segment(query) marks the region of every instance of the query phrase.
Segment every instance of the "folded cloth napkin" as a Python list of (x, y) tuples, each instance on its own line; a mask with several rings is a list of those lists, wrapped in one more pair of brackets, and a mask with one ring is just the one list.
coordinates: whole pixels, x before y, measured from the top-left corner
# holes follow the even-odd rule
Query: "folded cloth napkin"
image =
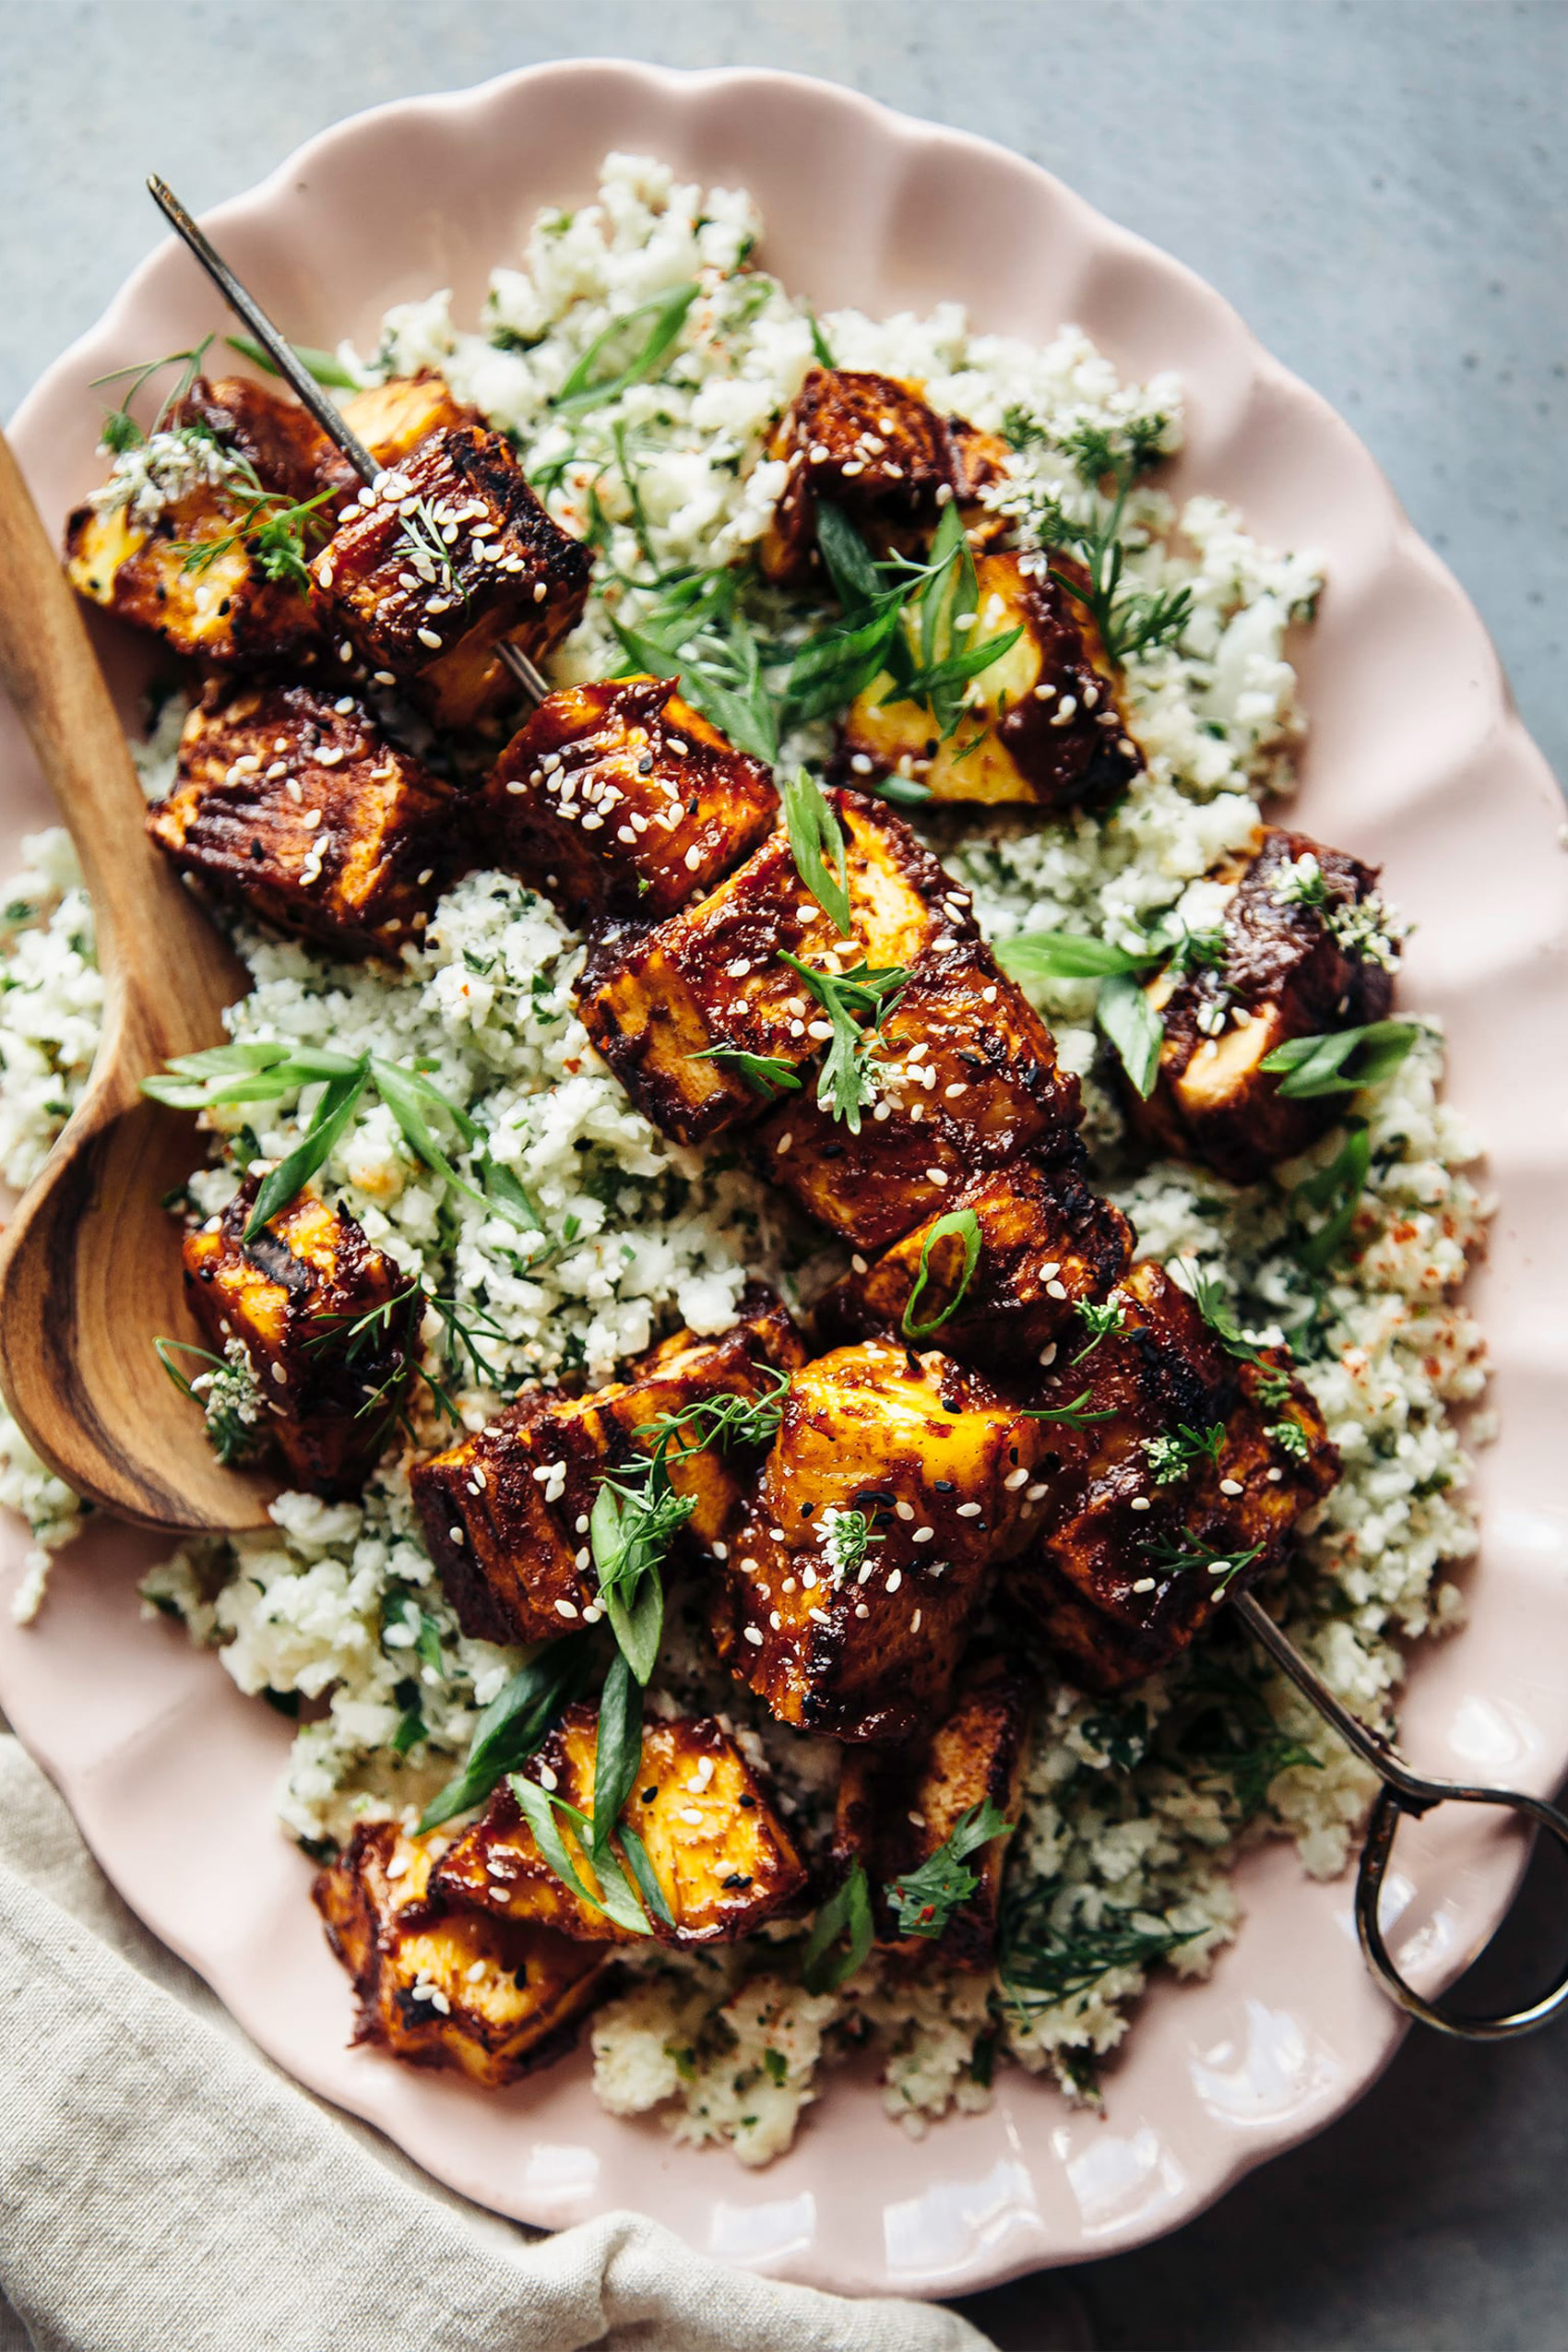
[(855, 2302), (731, 2270), (693, 2251), (662, 2227), (626, 2212), (538, 2239), (443, 2192), (374, 2132), (314, 2100), (256, 2054), (201, 1981), (138, 1926), (89, 1858), (58, 1795), (11, 1738), (0, 1736), (0, 2352), (30, 2344), (43, 2352), (572, 2352), (588, 2346), (642, 2352), (985, 2352), (984, 2339), (953, 2312), (892, 2299)]

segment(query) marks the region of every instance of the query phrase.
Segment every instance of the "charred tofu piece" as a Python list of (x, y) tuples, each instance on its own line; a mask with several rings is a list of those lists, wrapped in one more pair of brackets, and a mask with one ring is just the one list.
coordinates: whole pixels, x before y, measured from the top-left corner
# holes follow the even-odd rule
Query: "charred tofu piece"
[(362, 707), (304, 686), (213, 681), (183, 731), (175, 789), (148, 812), (148, 831), (176, 863), (277, 924), (350, 955), (393, 956), (422, 932), (442, 890), (463, 862), (464, 827), (453, 798), (415, 758), (388, 742)]
[(779, 959), (781, 950), (823, 971), (908, 966), (939, 937), (968, 942), (976, 937), (972, 918), (942, 906), (953, 890), (940, 864), (891, 809), (861, 794), (841, 791), (831, 796), (844, 831), (853, 938), (846, 941), (801, 880), (786, 836), (780, 829), (710, 894), (656, 927), (614, 938), (585, 975), (579, 1011), (593, 1043), (649, 1123), (681, 1143), (694, 1143), (761, 1112), (768, 1097), (727, 1054), (778, 1060), (795, 1072), (819, 1054), (828, 1028), (798, 974)]
[(430, 1882), (439, 1847), (408, 1837), (391, 1822), (361, 1824), (340, 1859), (320, 1871), (312, 1889), (331, 1947), (352, 1978), (359, 2009), (353, 2041), (381, 2046), (406, 2063), (458, 2070), (486, 2087), (500, 2087), (570, 2047), (575, 2023), (593, 2002), (606, 1966), (604, 1954), (543, 1927), (450, 1907), (433, 1894)]
[(295, 1483), (329, 1498), (350, 1491), (380, 1451), (404, 1387), (422, 1309), (418, 1293), (393, 1261), (371, 1244), (354, 1218), (303, 1193), (248, 1242), (243, 1237), (258, 1185), (250, 1178), (222, 1214), (186, 1234), (183, 1247), (184, 1291), (189, 1304), (216, 1354), (222, 1356), (232, 1342), (243, 1348), (263, 1404), (265, 1427)]
[(581, 923), (611, 916), (660, 921), (714, 885), (746, 857), (778, 821), (778, 798), (767, 767), (738, 750), (676, 693), (675, 681), (639, 676), (568, 688), (549, 695), (505, 751), (486, 787), (487, 819), (509, 865), (546, 891), (567, 919)]
[(1265, 1351), (1255, 1363), (1229, 1355), (1190, 1296), (1157, 1265), (1141, 1261), (1113, 1295), (1124, 1322), (1080, 1360), (1052, 1371), (1037, 1401), (1054, 1408), (1085, 1397), (1085, 1420), (1039, 1423), (1049, 1451), (1039, 1474), (1049, 1488), (1041, 1535), (1007, 1572), (1008, 1596), (1058, 1656), (1068, 1677), (1088, 1689), (1113, 1691), (1168, 1664), (1200, 1633), (1224, 1598), (1278, 1563), (1295, 1522), (1334, 1485), (1340, 1464), (1313, 1396), (1290, 1372), (1284, 1351)]
[[(794, 1372), (806, 1353), (787, 1311), (758, 1285), (742, 1298), (741, 1320), (711, 1340), (683, 1331), (660, 1343), (622, 1381), (579, 1399), (535, 1390), (478, 1432), (413, 1468), (410, 1481), (431, 1552), (464, 1633), (505, 1644), (554, 1639), (600, 1613), (587, 1527), (601, 1477), (655, 1444), (652, 1424), (707, 1398), (731, 1395), (754, 1401), (774, 1393), (777, 1372)], [(666, 1457), (671, 1486), (695, 1500), (685, 1536), (703, 1550), (720, 1545), (741, 1513), (743, 1479), (755, 1467), (756, 1454), (671, 1445)]]
[[(1020, 1158), (993, 1172), (982, 1172), (944, 1197), (944, 1206), (869, 1265), (862, 1259), (817, 1308), (818, 1329), (886, 1334), (940, 1347), (945, 1353), (983, 1367), (1032, 1368), (1075, 1329), (1079, 1303), (1103, 1301), (1127, 1271), (1135, 1241), (1123, 1214), (1089, 1187), (1069, 1161), (1049, 1167)], [(941, 1217), (967, 1210), (975, 1218), (973, 1246), (960, 1230), (936, 1231)]]
[[(393, 378), (354, 393), (339, 405), (344, 421), (367, 450), (386, 469), (398, 468), (434, 433), (484, 426), (481, 410), (456, 398), (440, 374), (423, 368), (411, 376)], [(324, 437), (316, 469), (316, 488), (357, 494), (362, 481), (350, 461)]]
[(946, 1359), (872, 1341), (833, 1351), (795, 1374), (756, 1499), (728, 1547), (711, 1618), (718, 1653), (780, 1720), (846, 1741), (907, 1741), (945, 1705), (970, 1620), (986, 1588), (992, 1563), (1029, 1540), (1040, 1504), (1032, 1470), (1041, 1450), (1039, 1428), (979, 1376)]
[(1289, 1040), (1382, 1021), (1392, 1005), (1398, 938), (1376, 889), (1377, 870), (1298, 833), (1267, 827), (1251, 861), (1227, 877), (1233, 883), (1221, 926), (1222, 961), (1150, 982), (1150, 995), (1162, 1015), (1165, 1034), (1155, 1090), (1146, 1104), (1129, 1101), (1137, 1126), (1158, 1147), (1201, 1161), (1238, 1184), (1255, 1181), (1277, 1161), (1305, 1149), (1342, 1116), (1346, 1097), (1281, 1098), (1279, 1077), (1261, 1070), (1263, 1060)]
[(591, 560), (586, 548), (560, 529), (535, 497), (507, 441), (475, 425), (431, 433), (376, 489), (363, 488), (314, 565), (313, 576), (331, 628), (340, 627), (380, 683), (398, 683), (439, 724), (461, 727), (481, 718), (514, 691), (496, 647), (505, 638), (539, 661), (579, 620), (587, 599)]
[[(885, 671), (853, 702), (843, 722), (840, 757), (853, 776), (901, 774), (924, 785), (935, 800), (994, 804), (1021, 802), (1054, 808), (1100, 805), (1125, 790), (1143, 764), (1129, 725), (1118, 674), (1106, 657), (1097, 625), (1087, 607), (1039, 567), (1040, 559), (997, 552), (976, 558), (977, 621), (961, 637), (967, 648), (1022, 632), (969, 685), (968, 707), (955, 731), (944, 741), (929, 710), (913, 701), (886, 699), (895, 683)], [(917, 657), (922, 609), (911, 603), (903, 622)], [(945, 623), (938, 629), (938, 658), (953, 649)], [(1052, 559), (1054, 571), (1075, 572), (1071, 559)]]
[[(661, 1942), (687, 1946), (737, 1941), (791, 1902), (806, 1884), (804, 1865), (737, 1746), (711, 1718), (648, 1721), (644, 1729), (638, 1777), (623, 1811), (622, 1821), (642, 1842), (671, 1917), (669, 1923), (648, 1913), (652, 1935)], [(547, 1926), (588, 1943), (639, 1940), (564, 1883), (546, 1862), (508, 1785), (501, 1784), (481, 1822), (446, 1854), (432, 1883), (448, 1899), (513, 1920)], [(592, 1705), (570, 1706), (523, 1772), (592, 1819), (599, 1716)], [(588, 1893), (599, 1894), (599, 1879), (571, 1822), (557, 1814), (564, 1843)]]
[[(177, 653), (220, 664), (303, 662), (322, 649), (317, 621), (299, 576), (268, 545), (264, 528), (290, 507), (313, 497), (314, 425), (303, 410), (259, 386), (233, 378), (211, 384), (198, 377), (184, 401), (146, 442), (117, 458), (108, 484), (68, 517), (65, 546), (66, 576), (83, 598), (158, 636)], [(299, 544), (307, 553), (319, 538), (314, 517), (298, 517)]]
[(956, 496), (976, 528), (994, 528), (987, 511), (974, 504), (984, 487), (1005, 472), (1007, 445), (961, 418), (943, 418), (926, 402), (920, 384), (871, 372), (814, 368), (774, 435), (767, 454), (789, 467), (789, 479), (758, 551), (765, 576), (783, 584), (802, 585), (823, 576), (816, 535), (817, 504), (825, 500), (838, 507), (879, 552), (917, 548), (935, 525), (943, 504)]
[(1029, 1152), (1047, 1158), (1072, 1148), (1079, 1115), (1078, 1081), (1059, 1069), (1051, 1033), (981, 942), (968, 938), (958, 944), (928, 948), (912, 965), (909, 980), (881, 1021), (873, 1061), (877, 1099), (861, 1114), (857, 1134), (809, 1092), (782, 1102), (755, 1134), (754, 1155), (757, 1167), (832, 1231), (862, 1250), (876, 1250), (955, 1205), (966, 1176)]
[(944, 1926), (916, 1905), (901, 1919), (887, 1890), (928, 1863), (967, 1814), (988, 1802), (1012, 1824), (1020, 1804), (1035, 1690), (1031, 1681), (997, 1655), (968, 1662), (960, 1677), (950, 1712), (930, 1731), (904, 1749), (851, 1749), (843, 1759), (837, 1800), (835, 1860), (846, 1870), (860, 1859), (870, 1884), (879, 1944), (907, 1966), (921, 1966), (934, 1953), (947, 1965), (975, 1970), (992, 1966), (1007, 1839), (1002, 1835), (969, 1854), (964, 1865), (980, 1882), (971, 1895), (952, 1909)]

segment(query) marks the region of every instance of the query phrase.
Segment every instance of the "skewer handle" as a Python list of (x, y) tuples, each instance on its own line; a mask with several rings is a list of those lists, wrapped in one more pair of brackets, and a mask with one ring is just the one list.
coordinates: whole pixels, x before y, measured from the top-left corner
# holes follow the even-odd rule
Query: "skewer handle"
[[(373, 484), (386, 471), (349, 426), (337, 407), (299, 358), (293, 347), (220, 255), (197, 223), (161, 178), (151, 174), (146, 184), (155, 202), (230, 307), (242, 321), (316, 423), (348, 458), (366, 484)], [(536, 703), (542, 701), (551, 689), (533, 661), (517, 647), (503, 639), (495, 649), (516, 681)]]
[(1406, 2013), (1451, 2037), (1480, 2041), (1504, 2040), (1534, 2031), (1568, 2008), (1568, 1963), (1544, 1995), (1515, 2010), (1484, 2017), (1458, 2012), (1418, 1993), (1400, 1975), (1386, 1947), (1380, 1921), (1381, 1895), (1400, 1820), (1419, 1817), (1444, 1802), (1481, 1804), (1521, 1813), (1536, 1827), (1547, 1830), (1568, 1855), (1568, 1816), (1547, 1801), (1518, 1791), (1454, 1782), (1413, 1773), (1389, 1741), (1348, 1711), (1252, 1594), (1241, 1594), (1232, 1603), (1252, 1633), (1316, 1711), (1378, 1775), (1384, 1785), (1375, 1802), (1361, 1855), (1355, 1895), (1356, 1926), (1363, 1954), (1385, 1991)]

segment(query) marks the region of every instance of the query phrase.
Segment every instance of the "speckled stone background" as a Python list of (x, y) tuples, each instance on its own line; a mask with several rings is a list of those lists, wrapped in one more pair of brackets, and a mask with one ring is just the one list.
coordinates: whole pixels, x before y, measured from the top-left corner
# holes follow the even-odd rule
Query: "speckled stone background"
[[(986, 134), (1042, 161), (1114, 218), (1167, 247), (1224, 291), (1269, 346), (1343, 410), (1372, 448), (1421, 530), (1453, 565), (1496, 636), (1526, 721), (1562, 775), (1568, 771), (1563, 636), (1568, 578), (1568, 6), (1563, 0), (900, 0), (890, 7), (762, 0), (576, 0), (570, 10), (524, 0), (274, 0), (261, 8), (191, 0), (0, 0), (0, 411), (8, 412), (42, 367), (94, 316), (156, 234), (141, 175), (158, 168), (196, 208), (251, 184), (303, 137), (357, 108), (564, 53), (557, 30), (569, 19), (575, 53), (626, 55), (675, 65), (771, 65), (830, 76), (910, 112)], [(1094, 2346), (1525, 2352), (1568, 2343), (1568, 2025), (1553, 2036), (1488, 2052), (1412, 2037), (1380, 2086), (1335, 2131), (1257, 2175), (1183, 2233), (1140, 2252), (972, 2299), (964, 2310), (1011, 2352), (1076, 2338)], [(1509, 1987), (1545, 1974), (1562, 1951), (1562, 1878), (1542, 1864), (1511, 1930)]]

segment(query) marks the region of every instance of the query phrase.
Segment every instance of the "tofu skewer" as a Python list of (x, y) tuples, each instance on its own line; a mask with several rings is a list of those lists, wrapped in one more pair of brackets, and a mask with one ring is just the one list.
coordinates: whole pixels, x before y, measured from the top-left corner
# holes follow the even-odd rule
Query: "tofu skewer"
[[(364, 484), (374, 486), (387, 469), (367, 449), (298, 358), (292, 347), (228, 266), (163, 180), (153, 174), (147, 183), (156, 203), (228, 304), (242, 320), (310, 415), (350, 461)], [(549, 695), (548, 683), (530, 657), (503, 638), (494, 650), (523, 691), (537, 703)]]

